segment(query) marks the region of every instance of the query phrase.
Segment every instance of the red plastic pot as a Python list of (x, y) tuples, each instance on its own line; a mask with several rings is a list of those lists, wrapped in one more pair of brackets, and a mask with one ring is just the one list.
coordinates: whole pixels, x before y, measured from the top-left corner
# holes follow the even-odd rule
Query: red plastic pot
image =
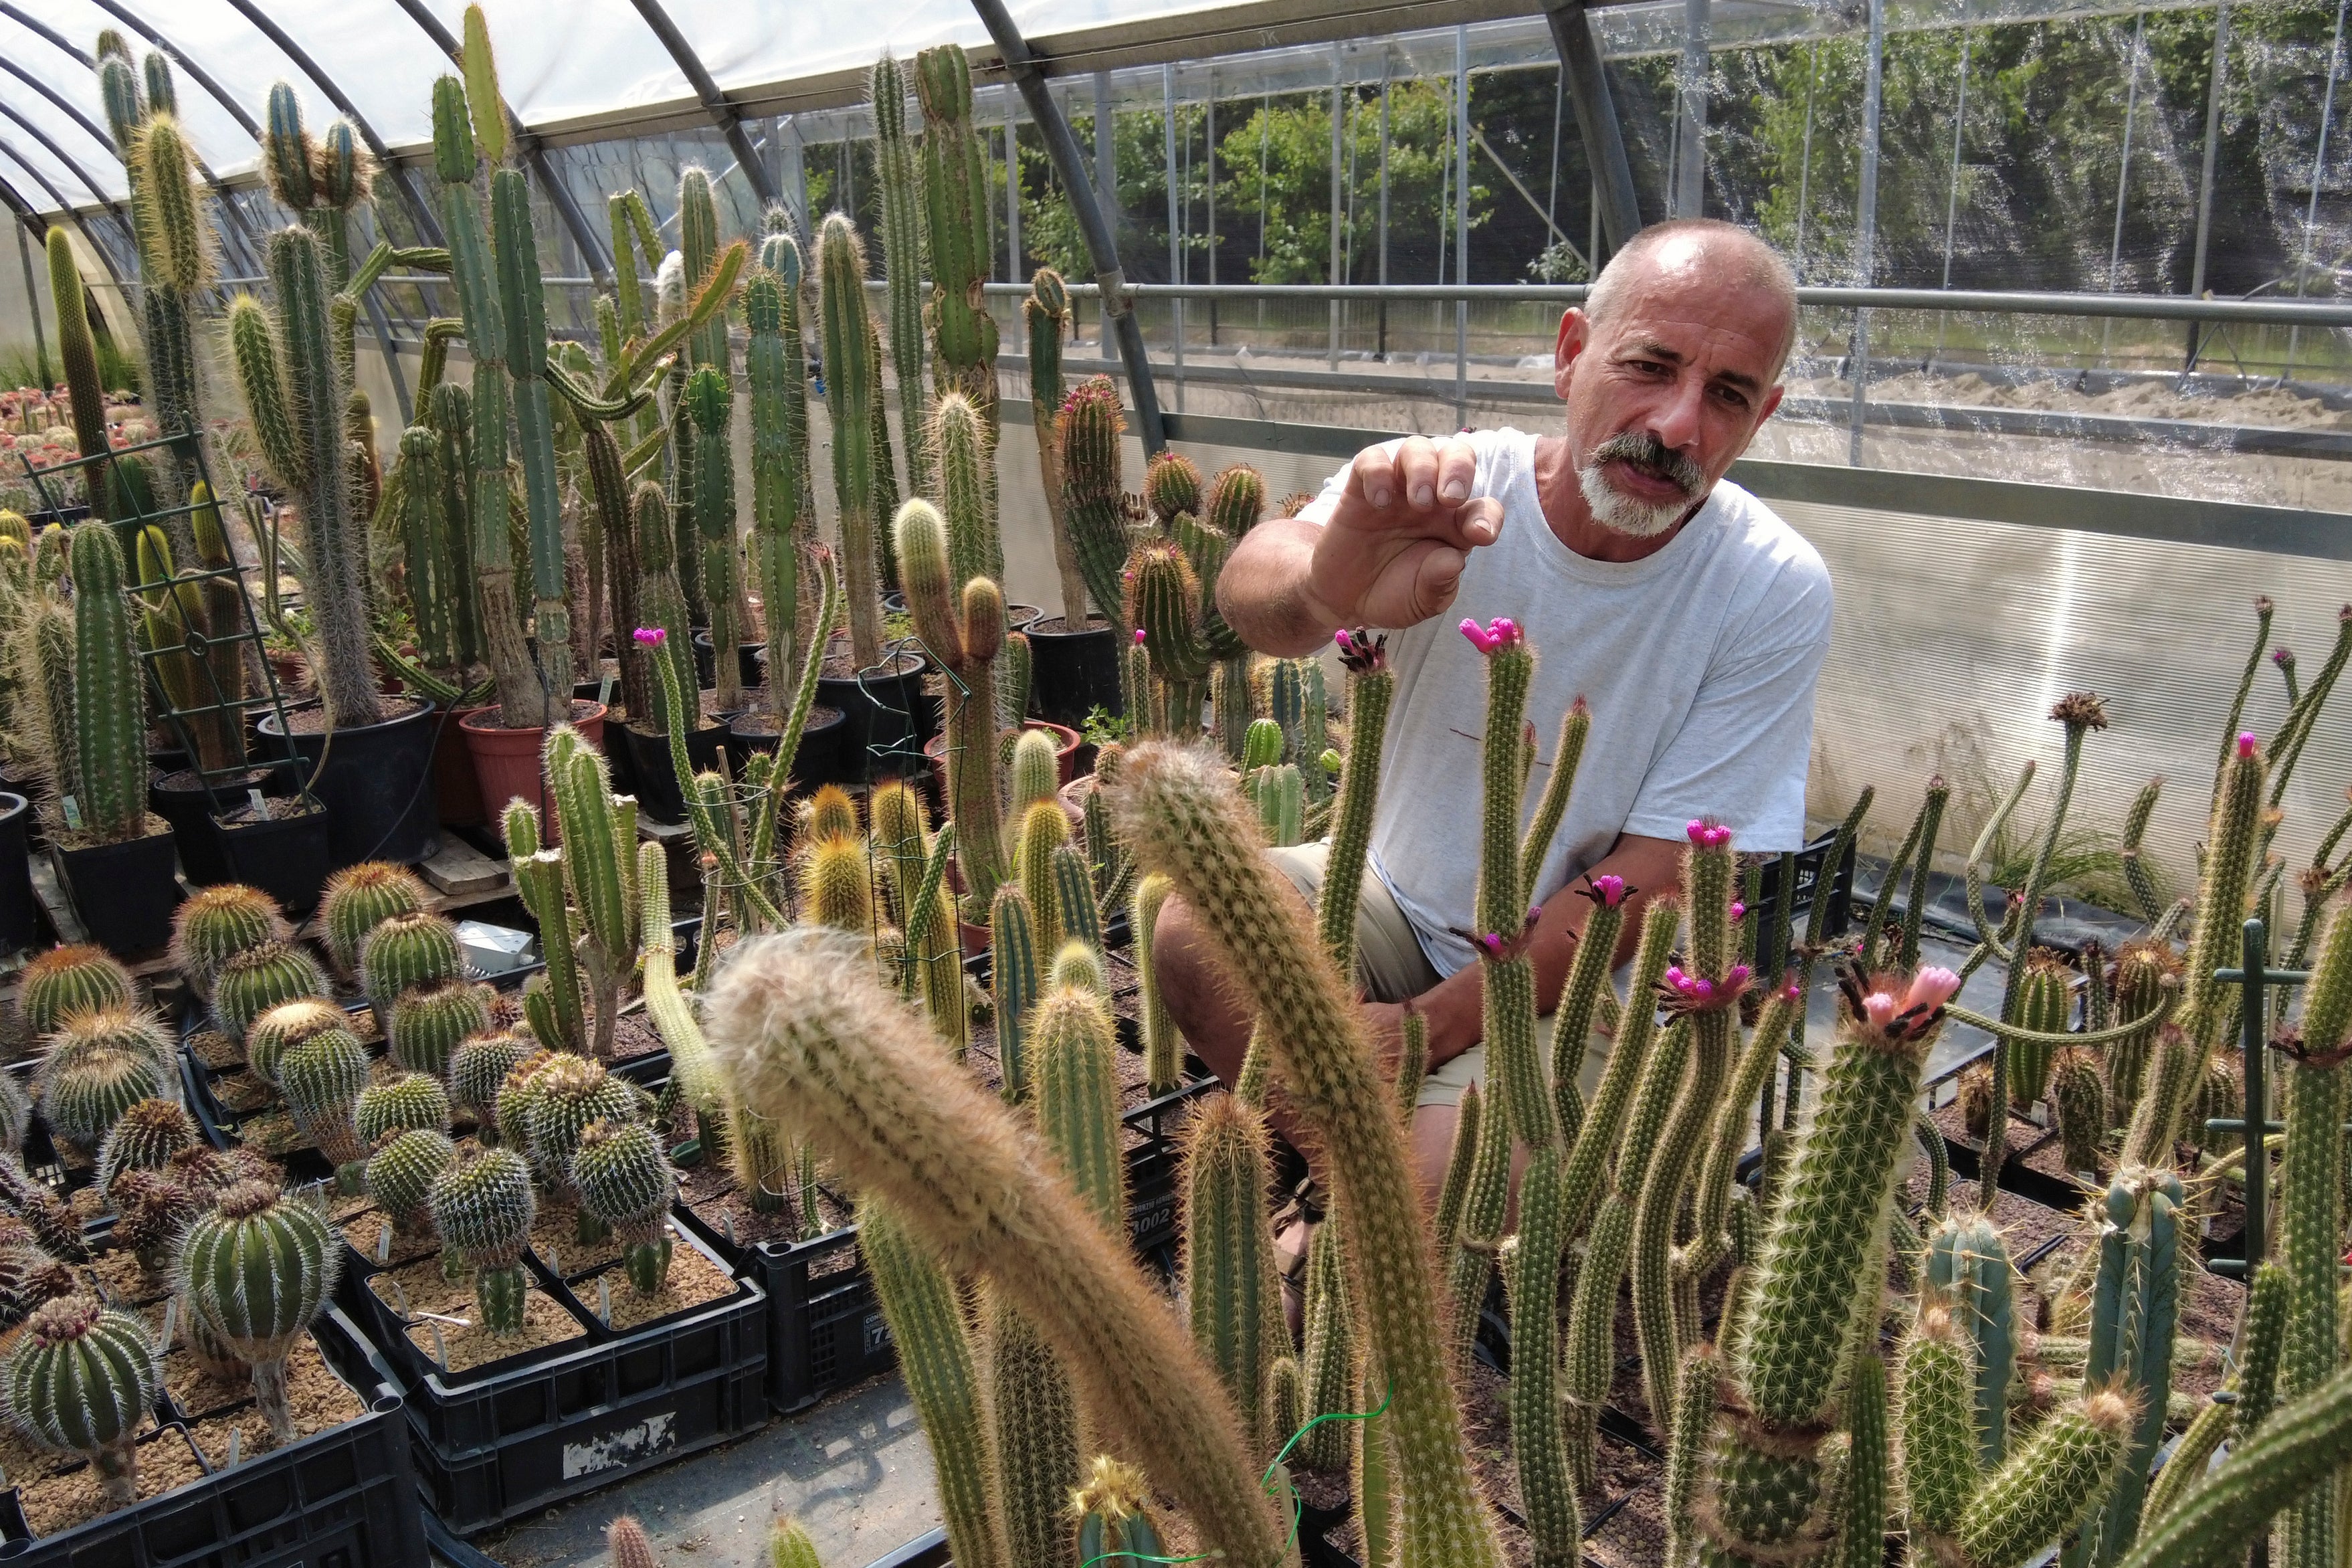
[[(508, 802), (518, 797), (530, 802), (541, 811), (542, 840), (551, 844), (558, 838), (556, 819), (550, 805), (541, 757), (547, 731), (543, 727), (511, 729), (499, 726), (499, 710), (495, 706), (469, 712), (459, 723), (476, 773), (482, 802), (493, 816), (502, 815)], [(601, 746), (606, 705), (577, 699), (572, 703), (571, 722), (590, 743)]]

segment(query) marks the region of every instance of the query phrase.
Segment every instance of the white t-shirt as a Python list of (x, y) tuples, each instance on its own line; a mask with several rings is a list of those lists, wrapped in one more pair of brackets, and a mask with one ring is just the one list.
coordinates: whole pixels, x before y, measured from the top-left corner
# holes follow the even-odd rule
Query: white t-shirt
[[(1486, 700), (1486, 658), (1457, 629), (1461, 618), (1510, 617), (1527, 631), (1538, 660), (1527, 713), (1539, 739), (1524, 808), (1530, 815), (1547, 783), (1563, 718), (1579, 694), (1588, 700), (1593, 720), (1565, 818), (1532, 885), (1546, 900), (1605, 856), (1622, 833), (1680, 840), (1690, 819), (1708, 816), (1733, 826), (1736, 848), (1769, 852), (1801, 847), (1816, 679), (1831, 638), (1832, 583), (1814, 548), (1753, 496), (1727, 479), (1661, 551), (1623, 564), (1583, 558), (1560, 542), (1542, 516), (1534, 478), (1536, 436), (1507, 428), (1470, 436), (1479, 460), (1473, 495), (1500, 500), (1504, 517), (1496, 542), (1470, 552), (1454, 603), (1444, 615), (1391, 636), (1388, 652), (1397, 677), (1369, 857), (1441, 974), (1469, 963), (1473, 950), (1452, 931), (1471, 927), (1479, 870), (1481, 738)], [(1349, 477), (1343, 468), (1302, 516), (1328, 519)]]

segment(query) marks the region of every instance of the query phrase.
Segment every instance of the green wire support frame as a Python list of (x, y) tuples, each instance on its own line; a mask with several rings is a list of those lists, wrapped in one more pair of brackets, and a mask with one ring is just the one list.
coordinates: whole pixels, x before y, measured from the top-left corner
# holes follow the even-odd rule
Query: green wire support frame
[[(291, 795), (314, 811), (319, 808), (299, 759), (289, 749), (249, 754), (244, 763), (213, 770), (203, 767), (192, 726), (206, 715), (216, 715), (242, 730), (248, 713), (265, 710), (276, 715), (282, 732), (290, 732), (287, 707), (268, 658), (240, 566), (233, 561), (226, 567), (176, 569), (169, 579), (134, 582), (127, 591), (152, 612), (159, 605), (178, 625), (182, 641), (160, 648), (140, 646), (152, 714), (165, 722), (188, 758), (188, 770), (201, 778), (215, 816), (233, 807), (235, 796), (224, 804), (222, 785), (258, 772), (282, 770), (292, 786)], [(211, 492), (213, 487), (199, 437), (181, 434), (38, 468), (18, 458), (44, 506), (35, 521), (68, 522), (71, 512), (89, 510), (68, 504), (52, 482), (68, 472), (81, 472), (87, 495), (108, 494), (118, 460), (151, 453), (171, 456)], [(178, 587), (218, 581), (234, 588), (243, 624), (227, 640), (250, 644), (257, 658), (240, 661), (260, 672), (260, 689), (247, 696), (232, 698), (221, 689), (205, 654), (219, 640), (188, 620)], [(142, 510), (136, 484), (113, 484), (110, 489), (121, 514), (106, 520), (133, 542), (143, 529), (185, 518), (193, 527), (194, 502)], [(189, 655), (213, 700), (184, 708), (174, 704), (155, 667), (160, 658), (183, 653)], [(126, 549), (126, 560), (136, 562), (136, 550)]]
[(2242, 1048), (2243, 1055), (2244, 1109), (2241, 1118), (2209, 1119), (2206, 1130), (2218, 1134), (2242, 1133), (2244, 1143), (2242, 1178), (2245, 1253), (2242, 1259), (2217, 1258), (2207, 1264), (2212, 1273), (2246, 1279), (2263, 1258), (2266, 1243), (2267, 1161), (2263, 1145), (2266, 1132), (2284, 1132), (2284, 1124), (2267, 1120), (2265, 1021), (2268, 1016), (2264, 992), (2271, 987), (2289, 987), (2307, 983), (2309, 972), (2266, 969), (2266, 922), (2257, 916), (2243, 922), (2241, 968), (2216, 970), (2215, 979), (2242, 986)]

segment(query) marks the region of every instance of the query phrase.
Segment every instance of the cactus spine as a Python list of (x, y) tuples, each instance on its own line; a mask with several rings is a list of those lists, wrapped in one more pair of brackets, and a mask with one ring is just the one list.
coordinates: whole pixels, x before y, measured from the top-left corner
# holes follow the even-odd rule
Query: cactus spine
[(242, 1359), (250, 1363), (257, 1405), (281, 1446), (299, 1436), (288, 1401), (286, 1357), (323, 1306), (338, 1275), (342, 1249), (323, 1212), (306, 1202), (283, 1199), (272, 1184), (251, 1180), (227, 1189), (214, 1210), (195, 1220), (181, 1247), (179, 1287), (192, 1311)]
[(89, 843), (114, 844), (142, 837), (146, 833), (144, 689), (132, 641), (122, 552), (112, 529), (87, 522), (71, 530), (71, 568), (74, 584), (73, 742), (82, 796), (79, 805)]
[(368, 861), (342, 868), (330, 876), (322, 896), (320, 919), (334, 969), (346, 978), (358, 978), (361, 951), (367, 935), (393, 915), (423, 913), (430, 903), (424, 884), (405, 868), (381, 861)]
[(1217, 1371), (1249, 1427), (1251, 1450), (1269, 1453), (1279, 1438), (1268, 1430), (1268, 1384), (1273, 1362), (1288, 1351), (1265, 1194), (1267, 1184), (1267, 1137), (1261, 1115), (1229, 1095), (1204, 1104), (1186, 1128), (1182, 1162), (1184, 1255), (1181, 1273), (1194, 1341)]
[(523, 1324), (530, 1279), (520, 1261), (537, 1210), (530, 1168), (521, 1156), (509, 1149), (495, 1148), (447, 1168), (432, 1186), (429, 1201), (435, 1229), (476, 1271), (477, 1303), (485, 1330), (496, 1337), (519, 1333)]
[(996, 1024), (1003, 1097), (1008, 1104), (1018, 1103), (1026, 1096), (1029, 1073), (1028, 1049), (1030, 1009), (1041, 992), (1034, 924), (1028, 901), (1018, 886), (1008, 883), (998, 889), (991, 913), (992, 996)]
[[(922, 638), (948, 672), (946, 721), (950, 817), (956, 826), (958, 859), (972, 909), (987, 909), (1003, 875), (1002, 813), (992, 666), (1003, 638), (1004, 616), (1002, 595), (993, 580), (977, 576), (956, 587), (950, 563), (948, 526), (935, 509), (918, 499), (901, 507), (896, 521), (899, 563), (908, 605)], [(958, 400), (943, 401), (940, 419), (950, 418)]]
[(669, 1206), (677, 1195), (677, 1179), (655, 1132), (642, 1122), (600, 1119), (583, 1131), (571, 1164), (571, 1180), (580, 1194), (583, 1209), (611, 1228), (624, 1247), (624, 1265), (633, 1289), (642, 1297), (657, 1296), (664, 1285), (674, 1247), (667, 1225)]
[(131, 1007), (136, 1001), (134, 983), (127, 969), (104, 950), (90, 944), (61, 944), (36, 955), (21, 970), (17, 1008), (28, 1030), (37, 1038), (48, 1036), (76, 1016), (111, 1007)]
[(907, 82), (901, 65), (886, 51), (868, 74), (868, 94), (876, 126), (876, 167), (881, 193), (880, 228), (887, 288), (890, 355), (898, 395), (908, 493), (932, 494), (929, 456), (923, 435), (928, 426), (923, 370), (924, 338), (922, 286), (927, 252), (920, 165), (906, 123)]
[(94, 1463), (109, 1507), (127, 1506), (137, 1501), (136, 1436), (150, 1415), (160, 1384), (159, 1354), (142, 1321), (124, 1310), (102, 1306), (94, 1297), (76, 1294), (48, 1302), (32, 1313), (15, 1348), (0, 1366), (0, 1390), (5, 1390), (6, 1409), (14, 1423), (50, 1448), (86, 1455)]
[(861, 669), (878, 663), (882, 656), (878, 597), (873, 433), (879, 394), (878, 374), (872, 357), (872, 331), (863, 289), (866, 268), (862, 246), (852, 220), (838, 212), (825, 218), (817, 241), (824, 383), (833, 437), (832, 447), (845, 560), (844, 571), (853, 655)]
[(208, 994), (212, 981), (227, 962), (239, 953), (268, 942), (287, 940), (292, 932), (274, 900), (259, 890), (241, 884), (228, 883), (197, 889), (175, 911), (170, 953), (172, 963), (199, 996)]

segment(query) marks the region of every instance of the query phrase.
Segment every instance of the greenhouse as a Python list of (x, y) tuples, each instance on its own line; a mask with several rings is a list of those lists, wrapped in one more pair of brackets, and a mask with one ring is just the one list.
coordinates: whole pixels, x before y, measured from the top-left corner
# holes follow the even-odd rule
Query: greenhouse
[(2352, 0), (930, 0), (887, 9), (676, 0), (0, 0), (0, 1559), (52, 1568), (1072, 1568), (1223, 1562), (1255, 1568), (2341, 1568), (2352, 1556), (2352, 711), (2333, 698), (2352, 648)]

